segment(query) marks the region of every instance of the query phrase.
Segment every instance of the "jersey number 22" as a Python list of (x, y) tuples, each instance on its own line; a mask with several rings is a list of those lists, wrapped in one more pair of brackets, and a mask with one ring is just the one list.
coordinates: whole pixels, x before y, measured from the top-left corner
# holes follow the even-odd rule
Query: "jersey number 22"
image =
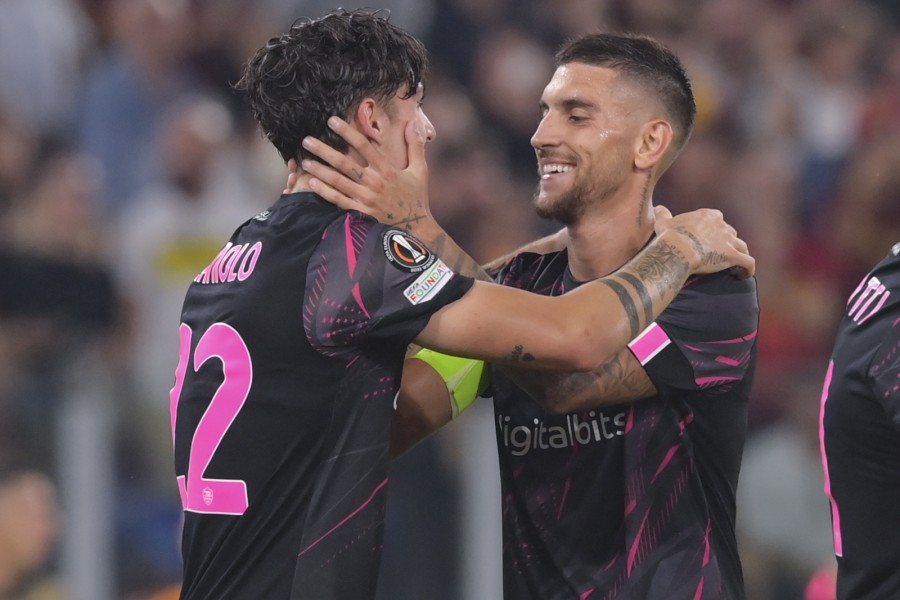
[[(193, 371), (197, 371), (212, 357), (221, 361), (224, 378), (199, 421), (191, 442), (187, 474), (176, 477), (184, 510), (200, 513), (241, 515), (247, 510), (248, 502), (246, 482), (242, 480), (220, 479), (207, 479), (204, 475), (221, 441), (245, 403), (252, 383), (252, 362), (245, 342), (237, 331), (225, 323), (215, 323), (206, 330), (197, 345), (193, 358)], [(179, 358), (174, 386), (170, 392), (170, 406), (172, 433), (174, 442), (177, 410), (191, 354), (192, 329), (182, 322), (179, 332), (180, 343)]]

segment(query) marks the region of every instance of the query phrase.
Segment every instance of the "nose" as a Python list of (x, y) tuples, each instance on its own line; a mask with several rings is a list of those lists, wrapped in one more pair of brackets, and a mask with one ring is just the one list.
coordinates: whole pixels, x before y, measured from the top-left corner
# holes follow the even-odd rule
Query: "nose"
[(552, 145), (552, 132), (549, 121), (549, 115), (545, 115), (541, 119), (536, 128), (532, 136), (530, 141), (533, 148), (538, 149)]

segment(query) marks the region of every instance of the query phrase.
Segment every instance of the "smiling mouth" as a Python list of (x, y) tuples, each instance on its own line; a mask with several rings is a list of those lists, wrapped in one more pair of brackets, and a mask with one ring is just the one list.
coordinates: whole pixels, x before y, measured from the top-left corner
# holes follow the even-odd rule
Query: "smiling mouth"
[(573, 170), (574, 166), (570, 164), (556, 163), (544, 163), (539, 166), (539, 173), (542, 178), (546, 178), (554, 175), (567, 173)]

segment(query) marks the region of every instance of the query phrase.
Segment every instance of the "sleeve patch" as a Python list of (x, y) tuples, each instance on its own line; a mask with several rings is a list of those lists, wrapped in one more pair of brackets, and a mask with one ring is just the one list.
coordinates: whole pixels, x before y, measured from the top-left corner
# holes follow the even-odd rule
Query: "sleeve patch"
[(403, 292), (405, 297), (414, 305), (427, 301), (434, 297), (453, 277), (454, 273), (442, 260), (436, 259), (433, 263), (432, 267), (424, 272), (410, 285)]
[(384, 233), (382, 245), (386, 257), (389, 263), (400, 270), (412, 273), (417, 273), (427, 270), (437, 261), (437, 257), (429, 251), (425, 245), (414, 237), (403, 231), (395, 229), (390, 229)]
[(628, 345), (642, 366), (646, 365), (652, 359), (667, 346), (672, 342), (664, 330), (656, 323), (656, 322), (652, 323)]

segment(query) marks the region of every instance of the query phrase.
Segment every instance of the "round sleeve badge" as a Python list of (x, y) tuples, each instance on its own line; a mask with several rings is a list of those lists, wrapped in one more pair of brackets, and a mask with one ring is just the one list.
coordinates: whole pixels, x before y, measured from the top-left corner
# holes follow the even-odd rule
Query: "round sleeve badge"
[(402, 230), (390, 229), (383, 235), (383, 247), (387, 260), (400, 270), (412, 273), (417, 273), (431, 266), (436, 261), (436, 256), (421, 242)]

